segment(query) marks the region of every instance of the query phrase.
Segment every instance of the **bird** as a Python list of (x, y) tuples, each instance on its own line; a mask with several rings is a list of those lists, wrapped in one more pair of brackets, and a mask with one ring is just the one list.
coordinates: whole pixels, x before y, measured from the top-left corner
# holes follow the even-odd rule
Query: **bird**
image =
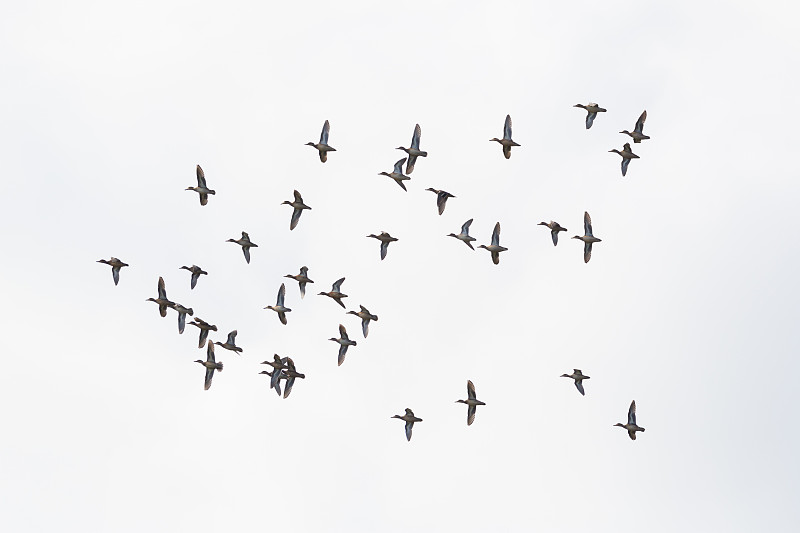
[(290, 394), (296, 378), (304, 379), (305, 375), (296, 371), (296, 369), (292, 359), (287, 356), (286, 361), (287, 369), (282, 372), (286, 377), (286, 383), (283, 394), (283, 398), (286, 399)]
[(270, 388), (275, 388), (279, 396), (281, 395), (279, 383), (280, 379), (289, 379), (284, 373), (283, 370), (287, 368), (286, 362), (288, 358), (281, 358), (278, 354), (274, 354), (274, 357), (272, 361), (264, 361), (260, 364), (265, 364), (270, 366), (274, 369), (272, 373), (264, 372), (271, 376)]
[(567, 229), (560, 226), (560, 224), (554, 221), (550, 221), (549, 223), (545, 222), (541, 222), (536, 225), (542, 225), (548, 227), (551, 231), (551, 235), (554, 246), (556, 246), (558, 241), (558, 232), (563, 231), (567, 231)]
[(166, 317), (167, 312), (167, 308), (174, 308), (174, 302), (170, 301), (167, 297), (163, 277), (159, 277), (158, 284), (158, 298), (149, 298), (145, 301), (152, 301), (158, 304), (161, 317)]
[(403, 158), (395, 163), (394, 168), (392, 173), (381, 172), (377, 175), (384, 175), (389, 177), (393, 179), (403, 190), (407, 192), (407, 189), (403, 182), (405, 180), (410, 180), (411, 178), (403, 174), (402, 167), (405, 162), (407, 158)]
[(599, 107), (599, 105), (595, 103), (589, 103), (586, 105), (580, 104), (576, 104), (572, 107), (582, 108), (586, 110), (587, 114), (585, 122), (586, 126), (586, 129), (590, 129), (596, 116), (598, 112), (606, 112), (607, 110), (603, 108)]
[(235, 339), (238, 333), (237, 329), (228, 333), (227, 339), (225, 343), (215, 342), (213, 343), (220, 346), (223, 348), (239, 353), (243, 352), (243, 349), (235, 345)]
[(617, 153), (623, 158), (621, 164), (621, 169), (623, 178), (626, 175), (628, 166), (632, 158), (639, 158), (639, 156), (633, 153), (629, 143), (625, 143), (623, 146), (623, 150), (621, 151), (615, 149), (608, 151), (611, 153)]
[(214, 343), (209, 343), (207, 351), (207, 361), (198, 360), (194, 361), (201, 364), (206, 368), (204, 389), (208, 390), (211, 385), (214, 372), (216, 370), (223, 371), (223, 363), (221, 362), (217, 363), (215, 359), (214, 347)]
[(285, 313), (291, 312), (291, 309), (284, 306), (285, 290), (285, 285), (286, 284), (282, 283), (279, 289), (277, 297), (277, 301), (275, 306), (267, 306), (263, 309), (270, 309), (276, 312), (282, 324), (286, 325), (287, 321)]
[(327, 153), (331, 151), (336, 151), (336, 149), (328, 145), (328, 140), (330, 129), (330, 125), (328, 120), (326, 120), (322, 129), (319, 143), (308, 142), (306, 145), (311, 146), (317, 149), (319, 153), (320, 162), (325, 163), (327, 160)]
[(339, 343), (340, 346), (338, 354), (338, 366), (341, 366), (345, 359), (346, 353), (349, 346), (356, 346), (358, 342), (350, 340), (345, 327), (341, 324), (339, 324), (339, 328), (340, 338), (330, 338), (329, 340)]
[(627, 134), (629, 136), (633, 139), (634, 143), (641, 143), (642, 139), (643, 141), (651, 138), (643, 133), (643, 129), (647, 116), (647, 112), (645, 109), (636, 122), (635, 127), (633, 133), (626, 130), (620, 131), (619, 133)]
[(172, 307), (178, 314), (178, 328), (179, 334), (182, 334), (185, 328), (186, 320), (186, 315), (193, 316), (193, 308), (188, 308), (176, 302)]
[(499, 253), (508, 250), (508, 249), (499, 245), (500, 229), (500, 224), (498, 221), (495, 226), (492, 234), (491, 243), (489, 246), (484, 245), (480, 245), (479, 248), (483, 248), (490, 251), (493, 263), (496, 265), (499, 264)]
[(118, 285), (120, 269), (123, 267), (129, 266), (128, 264), (123, 262), (117, 258), (112, 257), (108, 260), (102, 259), (95, 262), (106, 264), (112, 266), (112, 275), (115, 285)]
[(242, 247), (243, 253), (247, 263), (250, 264), (250, 248), (259, 246), (251, 241), (250, 240), (249, 236), (246, 232), (242, 231), (242, 236), (239, 240), (229, 239), (225, 242), (232, 242), (238, 244)]
[(372, 314), (362, 305), (360, 305), (360, 312), (350, 311), (346, 314), (352, 314), (357, 316), (362, 319), (362, 332), (365, 339), (368, 335), (369, 325), (369, 321), (378, 321), (378, 316)]
[(207, 275), (208, 273), (198, 266), (192, 265), (191, 267), (183, 266), (179, 269), (184, 269), (189, 271), (192, 273), (191, 280), (191, 289), (195, 288), (197, 281), (200, 275)]
[[(272, 372), (268, 371), (262, 371), (258, 374), (267, 374), (270, 378), (270, 388), (274, 389), (279, 397), (280, 397), (282, 393), (280, 383), (281, 379), (285, 380), (287, 379), (283, 372), (278, 370), (273, 370)], [(277, 381), (272, 382), (274, 378)], [(277, 378), (274, 377), (277, 375)]]
[(462, 225), (461, 231), (458, 235), (451, 233), (447, 235), (458, 239), (466, 244), (470, 249), (475, 250), (471, 243), (471, 242), (477, 240), (469, 235), (469, 228), (474, 219), (470, 219)]
[(311, 208), (303, 203), (302, 197), (298, 191), (294, 189), (294, 201), (285, 201), (280, 205), (284, 205), (284, 204), (292, 206), (294, 209), (291, 219), (290, 226), (290, 230), (294, 230), (297, 225), (303, 210), (306, 209), (311, 210)]
[(574, 369), (572, 374), (563, 374), (559, 377), (565, 377), (573, 379), (577, 389), (581, 395), (585, 395), (584, 386), (583, 388), (582, 380), (587, 379), (591, 377), (583, 375), (580, 369)]
[(270, 388), (274, 388), (279, 397), (281, 396), (282, 392), (281, 393), (280, 380), (282, 379), (286, 380), (286, 377), (281, 370), (273, 370), (272, 372), (268, 371), (262, 371), (258, 374), (265, 374), (270, 376)]
[(602, 242), (601, 240), (593, 236), (592, 229), (592, 224), (590, 216), (587, 211), (584, 214), (584, 226), (585, 236), (574, 236), (571, 238), (580, 240), (584, 242), (584, 262), (588, 263), (591, 257), (592, 249), (592, 244), (596, 242)]
[(199, 340), (199, 348), (203, 348), (206, 342), (208, 335), (209, 331), (217, 331), (217, 326), (208, 323), (198, 317), (194, 317), (192, 322), (189, 324), (195, 326), (200, 329)]
[(191, 190), (199, 193), (200, 202), (201, 206), (205, 206), (208, 201), (208, 194), (215, 195), (215, 191), (208, 188), (206, 184), (204, 173), (200, 165), (196, 165), (196, 171), (198, 186), (196, 187), (189, 187), (185, 190)]
[(396, 149), (405, 151), (408, 155), (408, 161), (406, 167), (407, 174), (411, 174), (414, 169), (416, 160), (418, 156), (425, 157), (428, 155), (426, 151), (421, 151), (419, 148), (421, 133), (420, 125), (416, 123), (413, 135), (410, 148), (399, 147)]
[(412, 434), (412, 429), (415, 422), (422, 422), (423, 420), (415, 416), (412, 410), (406, 407), (404, 415), (394, 415), (390, 418), (397, 418), (405, 421), (405, 433), (408, 441), (410, 441)]
[(507, 115), (504, 125), (504, 134), (503, 139), (492, 138), (490, 141), (495, 141), (501, 144), (502, 146), (503, 153), (506, 159), (510, 159), (511, 155), (511, 146), (521, 146), (512, 140), (512, 123), (510, 115)]
[(347, 295), (340, 292), (341, 286), (346, 279), (343, 277), (333, 283), (331, 292), (321, 292), (317, 295), (324, 295), (329, 297), (336, 301), (342, 308), (347, 308), (340, 299), (347, 297)]
[(437, 194), (437, 203), (438, 211), (439, 215), (442, 215), (445, 209), (446, 202), (448, 198), (454, 198), (455, 196), (443, 190), (439, 190), (432, 188), (428, 188), (424, 190), (433, 192)]
[(306, 286), (307, 283), (314, 283), (307, 275), (308, 271), (308, 267), (302, 266), (300, 269), (300, 274), (296, 275), (285, 275), (284, 277), (290, 278), (296, 280), (299, 284), (301, 299), (303, 299), (305, 294)]
[(366, 237), (371, 238), (375, 238), (381, 242), (380, 250), (381, 260), (385, 259), (388, 249), (389, 244), (398, 240), (397, 238), (392, 237), (389, 233), (385, 232), (381, 232), (380, 235), (371, 234)]
[(632, 440), (636, 440), (636, 431), (644, 432), (645, 428), (638, 426), (636, 422), (636, 406), (635, 400), (631, 402), (628, 413), (628, 420), (627, 424), (618, 423), (613, 426), (617, 426), (625, 428), (628, 432), (629, 436)]
[(472, 381), (468, 380), (467, 384), (468, 400), (457, 400), (456, 403), (463, 403), (468, 405), (467, 422), (467, 426), (471, 425), (474, 421), (476, 413), (476, 409), (478, 405), (486, 405), (485, 403), (477, 399), (474, 385)]

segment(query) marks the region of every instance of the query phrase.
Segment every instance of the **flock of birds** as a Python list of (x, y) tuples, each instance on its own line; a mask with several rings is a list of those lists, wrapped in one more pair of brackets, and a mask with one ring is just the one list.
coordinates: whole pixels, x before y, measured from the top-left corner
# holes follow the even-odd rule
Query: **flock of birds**
[[(161, 317), (166, 317), (169, 308), (178, 314), (178, 332), (183, 334), (187, 315), (193, 317), (191, 324), (199, 329), (199, 349), (207, 347), (206, 360), (195, 360), (205, 368), (204, 388), (209, 390), (215, 371), (223, 371), (223, 362), (216, 362), (215, 345), (241, 355), (243, 349), (236, 345), (237, 330), (230, 331), (225, 342), (207, 340), (210, 331), (217, 332), (216, 326), (194, 316), (194, 310), (168, 299), (163, 277), (158, 277), (157, 298), (146, 299), (157, 304)], [(298, 372), (293, 359), (275, 354), (273, 359), (261, 362), (273, 369), (259, 372), (270, 376), (270, 387), (285, 398), (289, 396), (297, 378), (304, 379), (305, 375)], [(421, 129), (418, 123), (414, 130), (410, 147), (397, 147), (408, 155), (397, 161), (391, 173), (384, 172), (378, 173), (392, 179), (406, 192), (405, 181), (409, 181), (418, 157), (427, 157), (427, 152), (420, 149)], [(591, 216), (584, 212), (584, 235), (573, 236), (584, 243), (584, 263), (590, 262), (593, 244), (602, 241), (593, 235)], [(467, 405), (467, 425), (473, 425), (477, 408), (487, 404), (477, 399), (475, 385), (467, 380), (467, 400), (460, 399), (455, 402)], [(306, 143), (317, 150), (322, 163), (327, 162), (328, 154), (337, 150), (329, 145), (330, 124), (326, 119), (318, 143)], [(512, 140), (512, 119), (508, 114), (505, 119), (503, 139), (491, 138), (490, 142), (499, 142), (506, 160), (511, 157), (511, 148), (521, 146)], [(296, 189), (293, 199), (281, 203), (293, 207), (289, 230), (295, 229), (304, 210), (311, 210)], [(287, 325), (287, 314), (292, 310), (285, 305), (286, 286), (283, 282), (278, 290), (276, 303), (264, 308), (274, 311), (282, 324)], [(186, 188), (198, 193), (201, 206), (207, 205), (209, 196), (217, 193), (208, 188), (203, 169), (196, 165), (197, 186)], [(496, 222), (490, 244), (477, 246), (489, 251), (494, 264), (499, 264), (500, 253), (508, 249), (500, 245), (500, 223)], [(349, 338), (346, 328), (339, 323), (339, 338), (328, 339), (339, 344), (338, 365), (342, 365), (349, 347), (358, 345)], [(626, 429), (631, 439), (636, 440), (636, 433), (646, 431), (636, 423), (636, 404), (633, 400), (629, 407), (627, 423), (614, 424)], [(378, 317), (361, 304), (359, 311), (346, 311), (362, 319), (362, 336), (367, 339), (370, 322), (378, 322)], [(644, 111), (638, 119), (632, 132), (625, 130), (620, 132), (631, 137), (636, 144), (650, 138), (642, 132), (648, 114)], [(404, 414), (391, 417), (405, 421), (405, 437), (410, 441), (414, 424), (423, 420), (407, 407)], [(331, 291), (317, 293), (332, 299), (345, 309), (342, 277), (333, 283)], [(250, 249), (259, 246), (250, 240), (248, 233), (242, 231), (241, 238), (226, 241), (240, 245), (247, 264), (251, 260)], [(591, 128), (597, 115), (607, 111), (594, 103), (574, 105), (587, 111), (585, 123), (587, 129)], [(380, 259), (385, 260), (389, 244), (398, 240), (386, 232), (366, 236), (380, 241)], [(308, 277), (308, 267), (302, 266), (298, 275), (285, 275), (299, 283), (300, 297), (304, 298), (307, 284), (315, 282)], [(625, 143), (622, 150), (609, 150), (622, 156), (621, 172), (625, 176), (631, 159), (640, 158), (630, 150), (630, 143)], [(111, 266), (114, 284), (119, 284), (120, 268), (130, 266), (116, 257), (96, 261)], [(447, 235), (463, 241), (472, 251), (474, 238), (469, 235), (471, 219), (462, 224), (460, 233)], [(580, 394), (585, 395), (583, 381), (591, 378), (578, 369), (573, 369), (573, 373), (560, 376), (572, 379)], [(437, 206), (439, 215), (443, 214), (448, 199), (456, 197), (447, 191), (427, 188), (437, 195)], [(556, 221), (538, 223), (550, 229), (553, 246), (558, 245), (558, 233), (568, 231)], [(197, 265), (179, 267), (191, 272), (191, 289), (195, 288), (200, 276), (209, 274)], [(281, 380), (285, 382), (281, 391)]]

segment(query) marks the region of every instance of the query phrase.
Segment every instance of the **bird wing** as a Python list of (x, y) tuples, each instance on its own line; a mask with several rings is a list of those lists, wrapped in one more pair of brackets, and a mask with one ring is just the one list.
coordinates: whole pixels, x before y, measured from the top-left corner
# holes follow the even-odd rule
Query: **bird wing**
[(593, 236), (592, 231), (592, 223), (591, 218), (588, 212), (584, 212), (584, 227), (585, 235), (588, 236)]
[(196, 285), (198, 278), (199, 280), (200, 272), (196, 271), (192, 273), (191, 280), (191, 289), (194, 289)]
[(468, 426), (472, 424), (474, 421), (476, 413), (476, 405), (469, 405), (468, 408), (467, 418), (467, 422)]
[(215, 350), (213, 342), (208, 344), (207, 355), (207, 362), (215, 363)]
[(554, 229), (555, 230), (551, 230), (552, 241), (553, 241), (554, 246), (556, 246), (558, 241), (558, 231)]
[(303, 203), (303, 200), (301, 194), (296, 190), (294, 190), (293, 193), (295, 202), (302, 203)]
[(472, 380), (468, 380), (467, 385), (468, 398), (471, 399), (476, 399), (476, 393), (475, 388), (473, 382), (470, 381)]
[(440, 191), (437, 195), (437, 204), (439, 216), (443, 214), (447, 200), (450, 195), (444, 191)]
[(346, 345), (340, 345), (339, 351), (338, 354), (338, 366), (341, 366), (344, 361), (348, 346)]
[(287, 320), (286, 315), (284, 312), (278, 312), (278, 316), (282, 324), (286, 325), (287, 324)]
[(585, 124), (586, 122), (586, 129), (590, 129), (597, 114), (597, 113), (588, 112), (590, 113), (587, 113)]
[(412, 430), (414, 422), (412, 421), (407, 421), (405, 425), (405, 433), (408, 441), (410, 441), (412, 434)]
[(185, 327), (186, 316), (186, 313), (180, 312), (178, 314), (178, 330), (181, 335), (184, 331)]
[(206, 368), (204, 390), (208, 390), (210, 388), (214, 372), (214, 368), (213, 367), (211, 368)]
[(323, 126), (320, 139), (320, 144), (327, 144), (328, 142), (329, 135), (330, 129), (330, 125), (328, 120), (326, 120)]
[(635, 132), (638, 132), (639, 134), (643, 134), (643, 129), (647, 116), (647, 114), (646, 109), (640, 116), (637, 120), (635, 126)]
[(158, 286), (158, 298), (163, 300), (167, 300), (167, 297), (165, 287), (165, 283), (163, 279), (163, 277), (159, 277)]
[(411, 174), (413, 172), (417, 158), (417, 156), (415, 155), (409, 155), (407, 159), (408, 159), (408, 161), (406, 167), (406, 172), (407, 174)]
[[(209, 330), (201, 328), (200, 330), (199, 341), (199, 348), (203, 348), (203, 347), (206, 342), (209, 331)], [(213, 345), (213, 343), (209, 343), (209, 345)]]
[(119, 281), (119, 277), (121, 266), (112, 266), (112, 275), (115, 285), (117, 285)]
[(370, 318), (363, 318), (362, 321), (362, 332), (364, 336), (364, 338), (367, 338), (368, 334)]
[(468, 235), (470, 226), (472, 223), (474, 219), (470, 219), (464, 223), (461, 228), (461, 233), (467, 235)]
[(498, 221), (495, 226), (492, 234), (491, 243), (494, 246), (499, 246), (500, 230), (500, 224)]
[(628, 166), (631, 160), (632, 159), (627, 158), (623, 158), (621, 164), (622, 177), (626, 175)]
[(631, 404), (629, 408), (628, 415), (628, 423), (631, 424), (636, 425), (636, 408), (635, 399)]
[(340, 278), (340, 279), (333, 283), (331, 292), (340, 292), (341, 286), (344, 281), (345, 281), (345, 277)]
[(300, 282), (299, 285), (301, 295), (301, 299), (304, 298), (306, 289), (306, 282)]
[(302, 213), (302, 209), (296, 208), (294, 208), (291, 219), (290, 224), (290, 230), (294, 230), (297, 225), (299, 221), (299, 219)]
[(499, 258), (500, 260), (499, 253), (495, 251), (492, 251), (491, 253), (491, 257), (493, 262), (495, 265), (499, 264)]
[(293, 385), (295, 381), (295, 377), (292, 377), (288, 378), (284, 389), (283, 396), (284, 399), (288, 397), (290, 395)]
[(381, 242), (380, 251), (381, 259), (382, 261), (385, 257), (388, 250), (388, 246), (389, 242), (387, 241), (383, 241)]
[(416, 124), (412, 138), (411, 144), (411, 148), (414, 149), (419, 150), (419, 147), (421, 135), (421, 129), (419, 125), (420, 124)]
[(510, 146), (506, 146), (504, 145), (502, 149), (503, 151), (503, 153), (506, 159), (510, 159), (511, 155), (511, 148)]
[(245, 259), (248, 264), (250, 263), (250, 254), (249, 247), (247, 246), (243, 246), (242, 248)]
[(198, 186), (200, 188), (207, 188), (206, 183), (204, 172), (200, 165), (196, 165), (196, 171)]
[(344, 340), (349, 340), (345, 327), (341, 324), (340, 323), (339, 328), (340, 338)]
[(575, 385), (577, 389), (581, 394), (581, 395), (585, 395), (584, 386), (583, 388), (582, 380), (575, 380)]
[(235, 345), (235, 339), (238, 333), (238, 331), (237, 330), (233, 330), (228, 334), (226, 343), (231, 345)]
[(286, 284), (282, 283), (280, 288), (279, 289), (277, 297), (277, 301), (276, 305), (282, 307), (284, 306), (285, 294), (285, 285)]
[(588, 242), (587, 242), (585, 243), (584, 244), (584, 260), (586, 264), (590, 261), (592, 250), (592, 243)]
[[(507, 115), (504, 125), (504, 139), (506, 139), (511, 140), (512, 136), (512, 121), (510, 115)], [(504, 150), (505, 152), (505, 147)]]
[(402, 158), (402, 159), (398, 161), (394, 164), (394, 168), (393, 172), (398, 174), (402, 174), (402, 167), (405, 162), (406, 162), (407, 158)]

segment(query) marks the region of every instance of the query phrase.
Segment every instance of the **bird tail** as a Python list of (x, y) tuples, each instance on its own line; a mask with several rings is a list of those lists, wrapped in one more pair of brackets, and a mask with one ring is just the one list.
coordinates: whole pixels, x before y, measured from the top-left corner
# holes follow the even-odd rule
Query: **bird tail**
[(419, 154), (422, 157), (427, 157), (428, 153), (424, 151)]
[(218, 371), (222, 371), (224, 366), (223, 363), (219, 362), (221, 363), (217, 363), (217, 369)]

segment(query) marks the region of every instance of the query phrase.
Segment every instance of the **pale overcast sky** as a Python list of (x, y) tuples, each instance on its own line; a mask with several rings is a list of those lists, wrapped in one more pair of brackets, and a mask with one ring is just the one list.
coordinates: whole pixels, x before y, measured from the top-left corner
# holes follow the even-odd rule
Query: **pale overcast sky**
[[(800, 196), (794, 104), (800, 91), (798, 8), (786, 2), (610, 2), (219, 2), (6, 2), (0, 22), (0, 132), (3, 331), (5, 359), (0, 379), (4, 418), (0, 450), (0, 522), (10, 531), (557, 532), (794, 531), (800, 518), (796, 380), (799, 364), (796, 204)], [(242, 356), (217, 348), (225, 367), (205, 392), (196, 327), (179, 336), (173, 310), (163, 320), (152, 302), (161, 275), (169, 296), (220, 328), (213, 341), (236, 329)], [(259, 372), (274, 353), (291, 357), (305, 375), (287, 400), (279, 399)], [(424, 148), (405, 193), (386, 176), (418, 123)], [(318, 293), (342, 276), (349, 310), (363, 304), (380, 317), (364, 340), (358, 319)], [(502, 262), (446, 236), (471, 218), (476, 244), (488, 244), (495, 221), (502, 224)], [(645, 108), (649, 141), (631, 146), (638, 155), (622, 178), (618, 150)], [(469, 378), (486, 404), (467, 428), (464, 399)], [(334, 151), (323, 165), (311, 147), (327, 118)], [(583, 264), (582, 212), (589, 211), (599, 243)], [(620, 427), (634, 398), (644, 433), (633, 443)], [(216, 195), (202, 208), (192, 187), (199, 163)], [(341, 322), (358, 343), (337, 368), (337, 327)], [(518, 147), (506, 161), (497, 142), (508, 113)], [(282, 281), (287, 283), (288, 326), (268, 310)], [(390, 419), (408, 406), (422, 419), (407, 443), (401, 421)], [(289, 231), (293, 189), (313, 208)], [(314, 283), (303, 300), (290, 278), (305, 264)], [(364, 236), (384, 230), (399, 238), (381, 262), (378, 242)], [(129, 264), (114, 287), (109, 267), (94, 262), (114, 255)], [(232, 239), (245, 230), (256, 244), (249, 266)], [(539, 222), (554, 219), (568, 229), (556, 248)], [(584, 398), (562, 374), (575, 368), (590, 376)], [(577, 102), (606, 107), (588, 131)], [(193, 291), (181, 266), (193, 263), (208, 271)], [(441, 217), (428, 186), (454, 193)]]

